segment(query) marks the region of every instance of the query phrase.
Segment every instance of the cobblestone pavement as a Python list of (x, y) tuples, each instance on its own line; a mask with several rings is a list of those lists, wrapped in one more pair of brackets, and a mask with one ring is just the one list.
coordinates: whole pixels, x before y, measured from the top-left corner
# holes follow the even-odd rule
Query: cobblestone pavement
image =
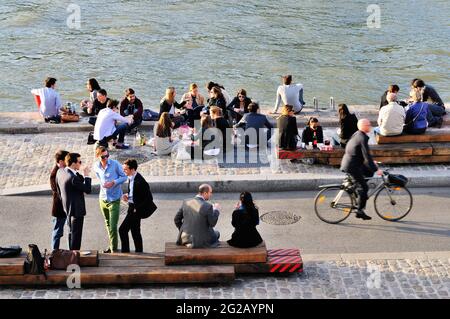
[(305, 273), (286, 277), (240, 276), (232, 283), (216, 285), (151, 285), (136, 287), (100, 287), (70, 290), (66, 288), (40, 289), (0, 288), (0, 299), (10, 298), (23, 299), (142, 299), (150, 298), (167, 299), (216, 299), (226, 298), (297, 299), (301, 298), (308, 299), (360, 299), (421, 298), (428, 298), (449, 299), (450, 293), (450, 260), (432, 259), (402, 259), (400, 260), (369, 260), (347, 261), (318, 261), (305, 263)]
[[(0, 134), (0, 176), (2, 180), (0, 190), (19, 187), (48, 184), (49, 173), (53, 166), (54, 161), (53, 156), (57, 150), (62, 149), (80, 153), (86, 166), (92, 165), (94, 158), (94, 145), (86, 145), (87, 137), (86, 132), (71, 132), (69, 133), (53, 133), (12, 135)], [(152, 155), (150, 145), (133, 147), (128, 150), (111, 150), (111, 158), (122, 161), (129, 157), (137, 157), (140, 163), (140, 171), (146, 176), (202, 176), (211, 175), (215, 176), (246, 175), (263, 175), (272, 174), (287, 175), (298, 174), (298, 178), (304, 176), (314, 176), (315, 178), (340, 176), (343, 174), (336, 168), (323, 165), (312, 165), (292, 163), (288, 160), (280, 160), (278, 166), (265, 165), (261, 166), (248, 166), (244, 165), (235, 167), (220, 166), (216, 160), (208, 160), (202, 163), (191, 161), (177, 161), (168, 156), (159, 156)], [(412, 176), (442, 176), (442, 174), (450, 174), (450, 164), (437, 165), (405, 165), (395, 167), (395, 172)], [(134, 137), (130, 135), (126, 138), (126, 143), (134, 144)]]

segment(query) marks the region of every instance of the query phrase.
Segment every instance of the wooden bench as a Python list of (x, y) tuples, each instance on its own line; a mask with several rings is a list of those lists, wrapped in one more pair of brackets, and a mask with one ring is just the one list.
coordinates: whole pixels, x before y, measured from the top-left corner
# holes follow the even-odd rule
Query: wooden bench
[(245, 264), (235, 264), (235, 273), (244, 273), (246, 274), (251, 273), (268, 274), (266, 273), (275, 274), (277, 273), (282, 274), (300, 273), (303, 272), (303, 262), (300, 253), (299, 249), (273, 249), (267, 251), (267, 262), (263, 263)]
[(376, 140), (377, 144), (388, 144), (411, 143), (425, 143), (446, 142), (450, 142), (450, 130), (446, 129), (431, 129), (422, 134), (417, 135), (407, 134), (403, 134), (399, 136), (388, 136), (376, 135)]
[(267, 251), (264, 242), (258, 246), (253, 248), (236, 248), (229, 245), (225, 242), (220, 242), (219, 246), (214, 248), (203, 248), (195, 249), (177, 245), (174, 243), (166, 243), (165, 248), (165, 265), (187, 265), (216, 264), (231, 264), (254, 263), (263, 263), (267, 261)]

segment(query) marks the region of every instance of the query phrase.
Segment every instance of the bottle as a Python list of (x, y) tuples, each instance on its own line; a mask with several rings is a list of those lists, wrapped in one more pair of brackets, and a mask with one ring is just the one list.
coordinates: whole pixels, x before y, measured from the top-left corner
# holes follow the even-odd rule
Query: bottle
[(72, 112), (72, 106), (71, 102), (68, 102), (67, 105), (67, 110), (70, 115)]
[(314, 131), (313, 138), (313, 148), (317, 148), (318, 141), (317, 140), (317, 133), (318, 132)]

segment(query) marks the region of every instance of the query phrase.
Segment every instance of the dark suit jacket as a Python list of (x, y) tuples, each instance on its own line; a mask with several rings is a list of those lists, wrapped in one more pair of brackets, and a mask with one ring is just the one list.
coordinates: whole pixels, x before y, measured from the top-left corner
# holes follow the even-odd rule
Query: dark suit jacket
[(70, 171), (67, 168), (65, 169), (58, 170), (56, 177), (58, 193), (62, 201), (63, 207), (67, 215), (67, 216), (78, 217), (82, 217), (86, 215), (86, 209), (85, 204), (84, 193), (91, 194), (91, 178), (87, 177), (85, 178), (79, 174), (75, 175)]
[(377, 171), (377, 167), (375, 165), (372, 157), (369, 152), (369, 147), (368, 142), (369, 138), (363, 131), (357, 130), (359, 131), (355, 132), (348, 142), (346, 147), (344, 156), (341, 163), (341, 170), (348, 173), (356, 171), (366, 176), (370, 176)]
[(60, 169), (58, 165), (55, 165), (55, 166), (51, 172), (50, 177), (50, 184), (52, 192), (52, 199), (53, 197), (52, 206), (52, 216), (55, 217), (61, 218), (66, 217), (66, 214), (63, 207), (61, 199), (58, 193), (56, 180), (56, 176), (59, 169)]
[(277, 124), (279, 131), (279, 147), (282, 149), (296, 149), (298, 132), (297, 122), (295, 116), (289, 116), (283, 115), (278, 118)]
[[(137, 173), (134, 180), (133, 191), (132, 195), (134, 204), (134, 208), (139, 216), (142, 216), (145, 212), (149, 210), (153, 202), (153, 197), (149, 185), (141, 174)], [(128, 192), (130, 192), (130, 186), (128, 183)]]

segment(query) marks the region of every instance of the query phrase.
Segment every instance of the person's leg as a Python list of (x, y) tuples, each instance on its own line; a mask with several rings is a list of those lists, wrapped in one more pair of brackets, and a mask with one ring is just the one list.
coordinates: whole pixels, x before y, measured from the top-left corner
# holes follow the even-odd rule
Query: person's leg
[(143, 252), (143, 241), (141, 233), (141, 218), (136, 214), (138, 213), (132, 213), (131, 226), (131, 231), (135, 247), (135, 253), (139, 253)]
[(358, 172), (352, 172), (350, 173), (354, 180), (356, 184), (356, 191), (358, 195), (357, 204), (358, 213), (359, 212), (364, 211), (368, 197), (368, 193), (367, 195), (369, 189), (366, 181), (365, 178), (362, 173)]
[(71, 250), (80, 250), (81, 246), (84, 217), (71, 217), (72, 221), (71, 220), (72, 230), (72, 237)]
[(110, 217), (110, 227), (109, 232), (111, 243), (111, 250), (115, 253), (118, 249), (118, 224), (120, 212), (120, 200), (116, 200), (118, 201), (111, 202), (109, 205)]
[(428, 104), (428, 108), (434, 116), (441, 117), (445, 114), (445, 109), (442, 107), (436, 104)]
[(115, 131), (112, 136), (115, 140), (118, 136), (118, 142), (119, 144), (123, 144), (125, 136), (125, 134), (128, 129), (128, 125), (127, 123), (123, 123), (118, 126), (117, 126)]
[(108, 207), (108, 203), (102, 200), (99, 201), (100, 205), (100, 210), (104, 218), (105, 224), (106, 229), (108, 236), (110, 242), (109, 249), (111, 249), (111, 240), (109, 235), (110, 231), (110, 211)]
[(140, 121), (135, 121), (130, 125), (128, 126), (127, 131), (130, 132), (134, 129), (139, 127), (142, 123), (142, 120), (138, 120)]
[(119, 228), (119, 232), (121, 241), (121, 252), (126, 253), (130, 252), (129, 243), (129, 239), (128, 232), (130, 231), (131, 227), (131, 215), (130, 210), (131, 208), (129, 206), (127, 215)]
[(53, 223), (52, 242), (52, 250), (59, 249), (60, 245), (60, 238), (63, 237), (64, 227), (66, 221), (66, 217), (54, 217), (53, 219)]

